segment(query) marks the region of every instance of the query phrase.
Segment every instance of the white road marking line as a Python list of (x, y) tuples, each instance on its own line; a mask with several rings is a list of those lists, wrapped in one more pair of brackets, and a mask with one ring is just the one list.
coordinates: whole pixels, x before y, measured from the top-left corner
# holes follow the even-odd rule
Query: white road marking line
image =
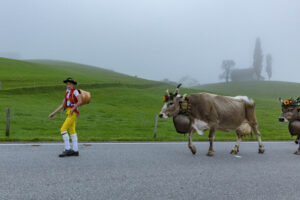
[(242, 156), (236, 155), (233, 156), (237, 158), (242, 158)]

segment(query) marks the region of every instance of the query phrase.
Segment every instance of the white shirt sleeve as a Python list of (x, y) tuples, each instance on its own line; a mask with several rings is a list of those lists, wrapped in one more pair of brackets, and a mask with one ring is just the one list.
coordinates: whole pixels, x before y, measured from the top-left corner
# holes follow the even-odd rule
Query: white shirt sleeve
[(73, 93), (76, 97), (80, 96), (80, 94), (78, 90), (75, 90)]

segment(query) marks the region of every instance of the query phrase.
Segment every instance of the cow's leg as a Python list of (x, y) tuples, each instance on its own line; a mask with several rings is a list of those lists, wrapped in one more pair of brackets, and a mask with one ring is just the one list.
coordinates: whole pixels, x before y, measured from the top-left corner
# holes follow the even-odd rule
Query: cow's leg
[(255, 112), (255, 106), (253, 105), (248, 105), (250, 106), (246, 108), (247, 117), (249, 121), (249, 123), (258, 140), (259, 147), (258, 152), (259, 153), (264, 153), (264, 147), (261, 140), (261, 135), (257, 125), (257, 122)]
[(293, 154), (300, 155), (300, 145), (299, 143), (299, 147), (298, 150)]
[(297, 136), (297, 139), (295, 140), (295, 144), (300, 144), (299, 142), (300, 136)]
[(188, 146), (193, 154), (196, 154), (196, 147), (193, 145), (192, 140), (192, 135), (194, 134), (192, 131), (190, 134), (189, 132), (189, 137)]
[(239, 150), (240, 143), (242, 139), (240, 134), (237, 134), (237, 141), (234, 147), (232, 148), (231, 153), (232, 154), (236, 154), (240, 151)]
[(259, 153), (263, 154), (265, 150), (264, 151), (264, 147), (262, 143), (260, 132), (258, 128), (257, 124), (256, 124), (252, 126), (252, 128), (258, 140), (259, 147), (258, 152)]
[(210, 144), (209, 149), (207, 155), (208, 156), (213, 156), (214, 150), (213, 149), (213, 145), (215, 134), (215, 129), (213, 128), (211, 128), (209, 132), (209, 140)]

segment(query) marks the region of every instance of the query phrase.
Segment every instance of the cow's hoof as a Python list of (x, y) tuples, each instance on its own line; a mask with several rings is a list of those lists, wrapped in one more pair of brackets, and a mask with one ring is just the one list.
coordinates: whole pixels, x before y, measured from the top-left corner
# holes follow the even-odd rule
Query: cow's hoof
[(213, 151), (208, 151), (207, 154), (207, 156), (211, 156), (210, 157), (214, 155), (214, 151), (212, 150)]
[(234, 155), (238, 154), (239, 150), (239, 148), (236, 144), (231, 151), (231, 154), (235, 154)]
[(239, 151), (235, 148), (233, 148), (230, 153), (235, 155), (238, 154)]
[(264, 146), (262, 144), (260, 147), (259, 145), (258, 153), (263, 154), (265, 151)]
[(195, 155), (197, 151), (195, 146), (194, 145), (190, 147), (191, 152)]
[(294, 152), (294, 154), (299, 155), (300, 155), (300, 150), (296, 150), (298, 151)]

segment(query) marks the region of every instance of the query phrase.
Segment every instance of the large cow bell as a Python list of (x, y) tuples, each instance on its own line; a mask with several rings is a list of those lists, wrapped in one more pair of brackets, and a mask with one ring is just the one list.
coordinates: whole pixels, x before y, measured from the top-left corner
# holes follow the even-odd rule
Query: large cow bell
[(187, 115), (181, 114), (178, 115), (173, 117), (173, 121), (175, 128), (177, 132), (182, 134), (189, 133), (191, 130), (191, 122), (190, 118)]
[(298, 120), (290, 122), (289, 123), (289, 131), (292, 136), (300, 136), (300, 121)]

